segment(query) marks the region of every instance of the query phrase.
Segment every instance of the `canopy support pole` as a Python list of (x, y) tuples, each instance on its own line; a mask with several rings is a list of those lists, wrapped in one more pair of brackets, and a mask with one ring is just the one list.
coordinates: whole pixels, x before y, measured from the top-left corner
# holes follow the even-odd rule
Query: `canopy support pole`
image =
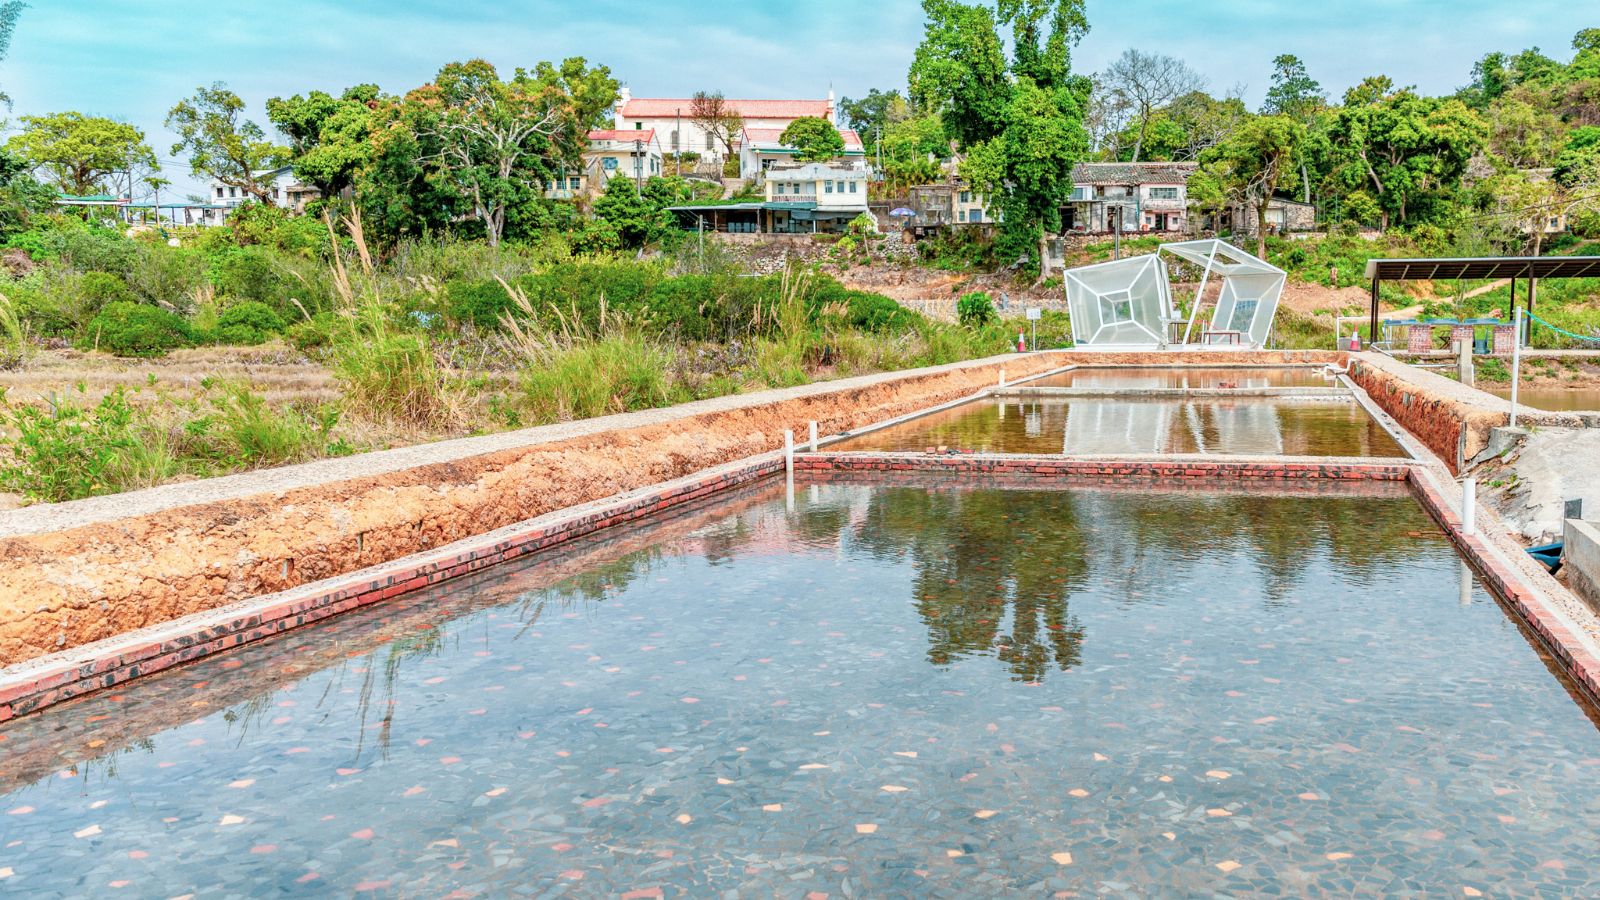
[(1203, 295), (1211, 273), (1219, 247), (1214, 243), (1195, 297), (1194, 306), (1189, 320), (1186, 326), (1182, 343), (1188, 345), (1193, 326), (1197, 318), (1203, 299)]
[(1380, 322), (1379, 302), (1381, 279), (1375, 276), (1372, 283), (1371, 294), (1369, 326), (1370, 330), (1369, 345), (1374, 344), (1378, 341)]

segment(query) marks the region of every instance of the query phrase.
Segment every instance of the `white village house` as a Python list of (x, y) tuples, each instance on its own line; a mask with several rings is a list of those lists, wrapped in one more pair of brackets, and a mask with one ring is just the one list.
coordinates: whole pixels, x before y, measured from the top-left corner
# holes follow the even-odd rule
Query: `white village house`
[[(717, 140), (692, 121), (693, 100), (689, 98), (634, 98), (628, 88), (623, 88), (614, 107), (614, 129), (618, 131), (656, 131), (665, 153), (691, 152), (720, 159), (725, 151)], [(725, 99), (727, 109), (742, 117), (745, 129), (778, 134), (799, 118), (812, 117), (835, 121), (835, 101), (832, 90), (824, 100)], [(734, 153), (739, 154), (743, 139), (735, 141)]]
[[(294, 176), (292, 167), (285, 166), (274, 170), (255, 172), (257, 178), (270, 176), (271, 184), (269, 192), (272, 204), (297, 214), (303, 213), (307, 204), (321, 196), (317, 188), (302, 183)], [(210, 185), (209, 199), (213, 205), (234, 208), (254, 198), (246, 191), (214, 181)]]

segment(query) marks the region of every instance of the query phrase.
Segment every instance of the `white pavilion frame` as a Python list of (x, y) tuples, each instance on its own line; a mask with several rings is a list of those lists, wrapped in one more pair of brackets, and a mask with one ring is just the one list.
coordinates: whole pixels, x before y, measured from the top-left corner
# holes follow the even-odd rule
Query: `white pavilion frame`
[(1187, 345), (1198, 316), (1206, 288), (1213, 275), (1221, 278), (1221, 289), (1210, 327), (1202, 335), (1201, 343), (1212, 344), (1219, 338), (1238, 338), (1223, 346), (1237, 346), (1247, 349), (1260, 349), (1267, 342), (1286, 281), (1286, 271), (1217, 238), (1166, 244), (1160, 248), (1160, 254), (1168, 254), (1201, 267), (1203, 271), (1183, 340)]
[[(1200, 342), (1211, 346), (1254, 349), (1265, 347), (1286, 281), (1286, 272), (1222, 240), (1208, 239), (1164, 244), (1157, 253), (1071, 269), (1063, 273), (1075, 344), (1081, 347), (1105, 350), (1160, 350), (1174, 343), (1167, 328), (1180, 324), (1186, 325), (1180, 343), (1188, 345), (1209, 282), (1214, 277), (1221, 279), (1221, 288), (1210, 326), (1202, 331)], [(1173, 303), (1167, 256), (1201, 267), (1202, 273), (1190, 317), (1179, 317)]]

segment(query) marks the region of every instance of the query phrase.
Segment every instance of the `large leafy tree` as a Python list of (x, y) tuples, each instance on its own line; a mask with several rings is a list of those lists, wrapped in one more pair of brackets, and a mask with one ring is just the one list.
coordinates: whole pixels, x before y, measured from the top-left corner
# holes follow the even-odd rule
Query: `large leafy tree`
[(1277, 192), (1290, 186), (1295, 177), (1296, 162), (1305, 134), (1305, 127), (1287, 115), (1269, 115), (1250, 118), (1219, 144), (1207, 151), (1203, 159), (1208, 174), (1225, 198), (1248, 205), (1256, 215), (1257, 255), (1264, 258), (1268, 207)]
[(69, 111), (41, 116), (22, 116), (23, 131), (6, 143), (9, 149), (44, 173), (64, 192), (75, 195), (93, 194), (109, 188), (108, 178), (114, 173), (155, 170), (159, 168), (154, 152), (139, 129), (129, 124)]
[(1344, 104), (1329, 124), (1329, 137), (1337, 163), (1332, 176), (1345, 191), (1368, 190), (1382, 209), (1382, 226), (1408, 222), (1419, 208), (1457, 188), (1468, 163), (1484, 144), (1488, 129), (1482, 119), (1459, 99), (1426, 98), (1409, 89), (1396, 89), (1390, 79), (1380, 76), (1369, 78), (1347, 92)]
[(617, 84), (603, 67), (591, 73), (581, 59), (564, 63), (561, 69), (546, 64), (531, 71), (518, 69), (510, 80), (502, 80), (495, 68), (483, 59), (446, 65), (431, 84), (411, 92), (406, 102), (417, 108), (408, 121), (419, 130), (420, 142), (428, 145), (425, 162), (436, 187), (460, 194), (468, 215), (482, 226), (488, 243), (498, 246), (509, 225), (536, 223), (541, 218), (530, 211), (542, 201), (538, 188), (560, 164), (578, 165), (585, 145), (585, 135), (602, 110), (615, 100)]
[(864, 97), (857, 99), (845, 98), (840, 101), (839, 108), (841, 121), (860, 136), (868, 149), (875, 149), (883, 134), (889, 127), (912, 117), (912, 110), (907, 100), (898, 89), (884, 91), (874, 88)]
[(192, 173), (244, 191), (261, 202), (271, 202), (271, 171), (283, 165), (289, 157), (289, 149), (270, 140), (264, 130), (254, 122), (243, 117), (244, 101), (219, 81), (208, 88), (202, 87), (191, 97), (180, 102), (168, 114), (165, 125), (178, 135), (179, 140), (172, 146), (172, 154), (188, 153)]
[(353, 184), (358, 173), (371, 162), (373, 147), (371, 139), (375, 123), (374, 108), (381, 95), (376, 85), (359, 85), (346, 90), (339, 98), (318, 90), (287, 98), (272, 98), (267, 101), (268, 119), (290, 140), (295, 177), (318, 188), (324, 198), (334, 198)]
[(844, 151), (844, 141), (837, 128), (828, 120), (816, 117), (799, 117), (788, 125), (780, 136), (780, 143), (794, 147), (798, 152), (797, 158), (801, 161), (822, 161), (835, 158)]
[[(1179, 98), (1156, 112), (1148, 123), (1141, 155), (1144, 160), (1173, 161), (1196, 161), (1205, 150), (1226, 138), (1249, 114), (1242, 100), (1236, 97), (1217, 99), (1202, 91), (1196, 91)], [(1115, 144), (1119, 147), (1131, 147), (1137, 137), (1137, 124), (1129, 123)]]
[[(984, 195), (1003, 221), (998, 251), (1039, 262), (1045, 275), (1044, 234), (1060, 230), (1060, 207), (1070, 195), (1072, 166), (1088, 154), (1088, 134), (1083, 123), (1091, 85), (1088, 78), (1071, 73), (1070, 50), (1088, 29), (1082, 0), (998, 0), (996, 7), (953, 0), (923, 0), (928, 22), (910, 73), (911, 94), (920, 107), (939, 113), (947, 135), (967, 153), (960, 171), (973, 188)], [(1007, 60), (1001, 28), (1011, 29), (1011, 58)]]

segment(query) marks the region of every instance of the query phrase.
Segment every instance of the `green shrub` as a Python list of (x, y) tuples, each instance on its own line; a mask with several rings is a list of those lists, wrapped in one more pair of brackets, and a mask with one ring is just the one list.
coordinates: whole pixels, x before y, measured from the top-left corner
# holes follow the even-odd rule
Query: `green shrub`
[(119, 301), (108, 304), (89, 323), (82, 341), (82, 346), (107, 350), (118, 356), (139, 357), (158, 357), (173, 349), (193, 345), (193, 336), (187, 323), (180, 317), (154, 306)]
[(666, 347), (647, 338), (636, 329), (622, 328), (592, 341), (579, 343), (558, 350), (524, 370), (520, 379), (525, 402), (536, 422), (571, 420), (668, 405), (686, 399), (672, 375), (674, 354)]
[(283, 332), (285, 324), (279, 315), (263, 303), (249, 301), (229, 307), (220, 313), (213, 337), (215, 342), (247, 346), (258, 345)]
[(210, 414), (190, 420), (184, 425), (185, 433), (199, 445), (199, 454), (231, 468), (267, 466), (299, 461), (321, 455), (329, 445), (329, 435), (339, 418), (336, 407), (326, 404), (308, 413), (294, 406), (274, 407), (245, 385), (228, 382), (206, 386), (218, 388), (218, 393), (209, 397)]
[(709, 340), (718, 334), (719, 328), (714, 316), (707, 317), (708, 308), (715, 313), (716, 280), (707, 275), (684, 275), (663, 280), (653, 288), (646, 301), (651, 325), (662, 330), (671, 330), (684, 340)]
[(304, 351), (330, 346), (340, 328), (339, 318), (333, 313), (325, 311), (287, 326), (284, 333), (290, 344), (298, 350)]
[(82, 275), (78, 286), (82, 299), (80, 308), (89, 312), (97, 312), (112, 302), (137, 303), (138, 299), (121, 277), (110, 273), (99, 271), (91, 271)]
[(964, 295), (957, 301), (957, 317), (959, 322), (968, 328), (977, 329), (993, 323), (998, 318), (992, 301), (985, 292), (975, 291)]
[(370, 296), (338, 322), (330, 348), (332, 367), (345, 392), (347, 408), (375, 420), (396, 422), (421, 427), (443, 427), (455, 422), (459, 414), (454, 388), (436, 359), (428, 336), (396, 328), (381, 300)]
[(290, 284), (275, 263), (274, 252), (264, 247), (252, 246), (229, 249), (215, 256), (212, 261), (210, 275), (218, 293), (238, 299), (264, 303), (281, 312), (289, 312)]
[(156, 245), (141, 244), (126, 278), (129, 288), (146, 301), (188, 311), (194, 302), (193, 297), (206, 282), (206, 262), (203, 256), (193, 250)]
[[(52, 398), (43, 406), (0, 404), (0, 419), (16, 436), (10, 443), (10, 453), (0, 460), (0, 486), (35, 501), (56, 502), (77, 499), (114, 490), (111, 478), (121, 456), (136, 446), (135, 413), (120, 387), (92, 406), (76, 398)], [(85, 388), (80, 384), (77, 389), (81, 396)]]
[(476, 281), (452, 281), (445, 286), (446, 306), (451, 319), (462, 324), (471, 324), (482, 330), (492, 330), (500, 328), (502, 317), (511, 311), (512, 304), (506, 289), (496, 280), (480, 280)]
[(914, 328), (919, 319), (918, 315), (887, 296), (866, 292), (851, 292), (848, 302), (848, 315), (850, 324), (858, 329), (875, 333), (898, 333)]

